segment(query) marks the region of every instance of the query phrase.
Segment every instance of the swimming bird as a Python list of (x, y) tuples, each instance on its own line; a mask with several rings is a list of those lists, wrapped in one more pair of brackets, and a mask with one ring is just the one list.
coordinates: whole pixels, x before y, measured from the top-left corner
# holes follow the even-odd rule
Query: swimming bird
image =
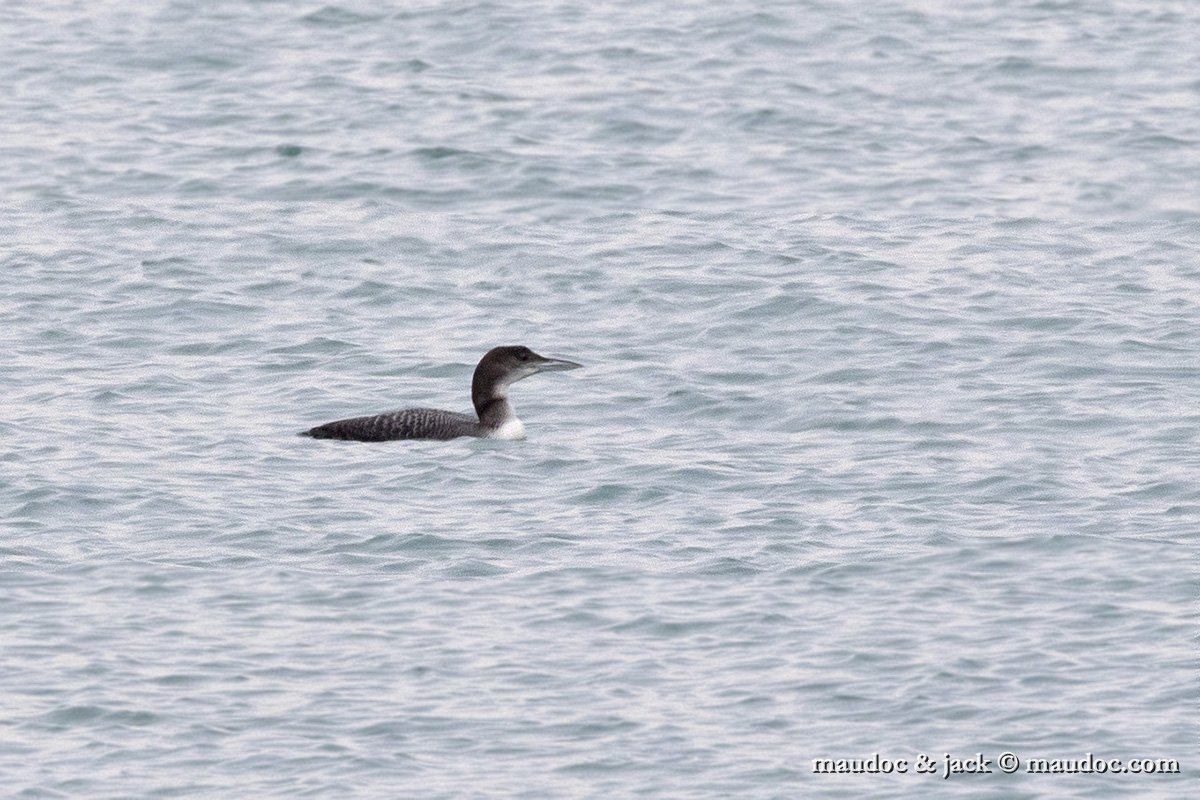
[(466, 414), (426, 408), (413, 408), (380, 414), (332, 421), (299, 434), (321, 439), (335, 439), (373, 442), (406, 439), (423, 439), (446, 440), (464, 436), (499, 439), (524, 439), (524, 425), (517, 417), (507, 397), (508, 388), (512, 383), (541, 372), (570, 370), (583, 366), (575, 362), (544, 357), (523, 346), (500, 346), (488, 351), (479, 362), (474, 372), (472, 384), (472, 399), (477, 417)]

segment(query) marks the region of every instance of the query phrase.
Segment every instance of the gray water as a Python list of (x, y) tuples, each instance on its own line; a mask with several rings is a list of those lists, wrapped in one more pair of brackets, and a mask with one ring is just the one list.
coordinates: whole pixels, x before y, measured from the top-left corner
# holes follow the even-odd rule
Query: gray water
[[(1200, 5), (1185, 2), (537, 3), (109, 2), (7, 2), (0, 12), (0, 331), (6, 356), (0, 375), (0, 793), (17, 797), (622, 798), (1184, 797), (1197, 791), (1196, 549), (1200, 492)], [(514, 386), (526, 441), (343, 443), (298, 438), (295, 432), (329, 420), (412, 405), (468, 410), (472, 366), (494, 344), (522, 344), (587, 366)], [(1027, 760), (1175, 758), (1175, 774), (1029, 774)], [(905, 774), (822, 775), (813, 761), (872, 757), (907, 760)], [(991, 774), (919, 774), (916, 761), (985, 756)], [(996, 769), (1005, 751), (1022, 759), (1014, 775)]]

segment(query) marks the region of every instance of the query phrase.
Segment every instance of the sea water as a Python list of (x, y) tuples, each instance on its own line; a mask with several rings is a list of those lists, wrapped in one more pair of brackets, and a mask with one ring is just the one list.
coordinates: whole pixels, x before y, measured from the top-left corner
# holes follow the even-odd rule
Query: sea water
[[(1200, 5), (1183, 2), (415, 2), (60, 2), (8, 2), (0, 12), (0, 391), (0, 793), (16, 797), (545, 798), (1186, 797), (1197, 788), (1196, 552), (1200, 497)], [(322, 421), (416, 405), (468, 411), (473, 364), (495, 344), (521, 344), (586, 366), (514, 385), (525, 441), (343, 443), (296, 437)], [(1156, 775), (1128, 771), (1133, 759), (1151, 759)]]

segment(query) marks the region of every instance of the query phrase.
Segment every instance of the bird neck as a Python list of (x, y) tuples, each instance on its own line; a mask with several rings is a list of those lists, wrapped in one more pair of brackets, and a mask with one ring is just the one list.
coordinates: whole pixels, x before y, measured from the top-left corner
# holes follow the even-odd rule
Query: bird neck
[(481, 403), (479, 398), (475, 398), (475, 407), (481, 424), (485, 427), (493, 429), (499, 428), (506, 422), (515, 418), (515, 412), (505, 396), (493, 396)]

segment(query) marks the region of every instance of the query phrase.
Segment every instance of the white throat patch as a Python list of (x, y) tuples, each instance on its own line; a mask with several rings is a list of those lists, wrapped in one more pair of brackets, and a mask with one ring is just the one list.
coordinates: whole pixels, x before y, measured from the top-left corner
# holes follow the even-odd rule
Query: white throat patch
[(487, 438), (507, 440), (515, 440), (525, 438), (525, 429), (523, 424), (516, 416), (512, 416), (506, 420), (495, 430), (489, 434)]

